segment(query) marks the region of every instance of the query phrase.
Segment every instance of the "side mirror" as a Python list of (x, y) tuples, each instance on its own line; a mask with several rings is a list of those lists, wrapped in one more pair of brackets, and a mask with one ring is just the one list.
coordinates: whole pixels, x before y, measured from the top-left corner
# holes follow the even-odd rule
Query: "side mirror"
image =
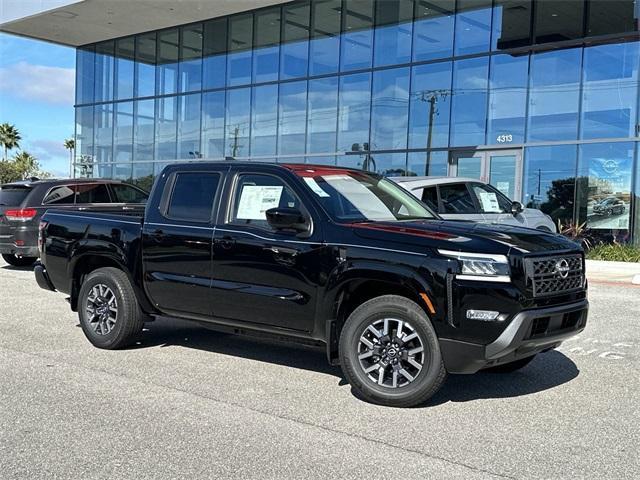
[(293, 208), (272, 208), (265, 212), (268, 223), (273, 228), (277, 230), (292, 230), (298, 233), (300, 233), (308, 231), (309, 227), (307, 220), (300, 210)]
[(513, 216), (516, 216), (524, 211), (524, 207), (521, 202), (515, 201), (511, 203), (511, 212)]

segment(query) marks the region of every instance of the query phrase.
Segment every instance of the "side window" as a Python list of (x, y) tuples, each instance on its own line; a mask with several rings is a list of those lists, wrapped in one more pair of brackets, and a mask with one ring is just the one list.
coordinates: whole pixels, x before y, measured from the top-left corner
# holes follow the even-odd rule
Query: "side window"
[(142, 204), (146, 203), (148, 198), (148, 194), (140, 190), (129, 185), (123, 184), (111, 184), (112, 191), (114, 195), (114, 203), (123, 203)]
[(105, 184), (81, 184), (75, 186), (76, 190), (76, 204), (103, 203), (109, 203), (111, 202), (108, 190)]
[(220, 175), (215, 173), (189, 172), (177, 174), (173, 185), (173, 189), (170, 201), (167, 210), (167, 216), (180, 220), (187, 221), (208, 222), (211, 217), (214, 200), (217, 192), (220, 180)]
[(46, 196), (43, 200), (43, 204), (47, 205), (74, 204), (74, 190), (73, 186), (64, 185), (53, 188)]
[(230, 223), (241, 225), (249, 225), (265, 229), (272, 230), (266, 219), (266, 211), (272, 208), (296, 208), (302, 210), (302, 206), (293, 192), (279, 178), (269, 175), (248, 174), (239, 176), (235, 194), (234, 204)]
[(442, 213), (457, 214), (464, 214), (477, 213), (477, 210), (470, 193), (465, 184), (447, 184), (445, 185), (440, 185), (440, 193), (443, 209)]
[(433, 186), (435, 187), (430, 187), (424, 188), (422, 194), (421, 198), (423, 202), (427, 204), (434, 212), (438, 212), (439, 208), (438, 206), (437, 187)]
[(505, 213), (511, 210), (511, 202), (505, 197), (491, 187), (478, 183), (472, 183), (471, 187), (480, 207), (481, 213)]

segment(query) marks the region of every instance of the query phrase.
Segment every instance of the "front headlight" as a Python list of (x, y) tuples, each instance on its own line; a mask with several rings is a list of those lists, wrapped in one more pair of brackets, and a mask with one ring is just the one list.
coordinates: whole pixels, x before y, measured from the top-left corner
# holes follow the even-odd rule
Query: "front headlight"
[(511, 282), (508, 258), (504, 255), (483, 254), (467, 252), (460, 252), (445, 250), (438, 250), (438, 253), (444, 256), (456, 259), (459, 263), (460, 267), (460, 272), (457, 276), (458, 279), (503, 282)]

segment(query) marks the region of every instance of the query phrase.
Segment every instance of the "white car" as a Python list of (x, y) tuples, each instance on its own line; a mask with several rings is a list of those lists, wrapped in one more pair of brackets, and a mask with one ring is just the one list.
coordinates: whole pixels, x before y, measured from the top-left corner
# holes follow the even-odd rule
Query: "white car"
[(558, 232), (552, 218), (537, 209), (526, 208), (519, 202), (511, 200), (501, 192), (492, 186), (476, 179), (456, 177), (433, 177), (392, 177), (391, 179), (420, 199), (443, 218), (453, 220), (470, 220), (485, 223), (493, 223), (514, 225), (551, 232)]

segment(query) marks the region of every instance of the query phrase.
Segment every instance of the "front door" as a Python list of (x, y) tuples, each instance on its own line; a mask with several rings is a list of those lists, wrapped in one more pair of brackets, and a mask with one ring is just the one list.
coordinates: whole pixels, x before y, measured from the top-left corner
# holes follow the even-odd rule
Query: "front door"
[(454, 176), (478, 179), (492, 185), (512, 200), (520, 201), (522, 194), (522, 154), (520, 150), (496, 150), (494, 151), (484, 151), (454, 152), (449, 163), (449, 175)]

